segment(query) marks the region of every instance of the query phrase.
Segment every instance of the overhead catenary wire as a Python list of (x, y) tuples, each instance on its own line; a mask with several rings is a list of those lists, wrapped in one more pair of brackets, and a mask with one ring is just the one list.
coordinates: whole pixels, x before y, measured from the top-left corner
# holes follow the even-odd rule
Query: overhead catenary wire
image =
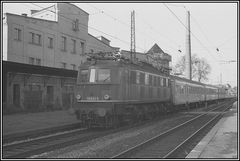
[[(171, 41), (169, 42), (176, 44), (174, 45), (178, 45), (176, 42), (166, 36), (162, 34), (153, 27), (152, 28), (152, 24), (151, 26), (142, 16), (139, 16), (142, 21), (144, 21), (144, 23), (148, 25), (150, 29), (151, 30), (156, 33), (163, 37), (165, 37), (165, 38), (169, 40), (167, 41)], [(177, 50), (175, 48), (171, 46), (172, 47), (169, 46), (173, 51)], [(137, 14), (138, 16), (138, 13)]]
[[(129, 24), (126, 23), (118, 18), (115, 17), (109, 14), (103, 10), (91, 4), (86, 4), (94, 8), (99, 11), (101, 11), (101, 12), (115, 21), (117, 21), (122, 24), (128, 28), (130, 28)], [(175, 44), (177, 44), (177, 43), (165, 36), (161, 34), (155, 30), (154, 31), (152, 26), (151, 28), (151, 24), (150, 26), (148, 22), (147, 24), (149, 25), (151, 30), (157, 34), (158, 34), (164, 37), (170, 41), (171, 42)], [(139, 32), (144, 35), (148, 37), (149, 38), (154, 39), (156, 42), (157, 40), (156, 38), (151, 36), (151, 35), (146, 34), (145, 32), (139, 31), (139, 28), (137, 28), (137, 32), (139, 33)], [(168, 45), (173, 51), (175, 51), (177, 50), (173, 47)], [(136, 13), (135, 11), (136, 15), (138, 15), (137, 11)], [(140, 16), (139, 16), (140, 18), (142, 17)]]
[(227, 43), (231, 42), (229, 41), (231, 40), (237, 37), (236, 36), (235, 34), (234, 36), (233, 36), (229, 38), (219, 45), (217, 46), (220, 47), (221, 47)]
[(206, 35), (202, 28), (195, 18), (193, 16), (191, 12), (190, 16), (194, 21), (196, 23), (202, 34), (209, 43), (210, 41), (211, 46), (213, 46), (213, 47), (217, 48), (215, 44), (214, 46), (213, 44)]
[[(215, 56), (213, 56), (209, 50), (204, 46), (206, 45), (202, 45), (204, 44), (194, 35), (192, 31), (189, 32), (194, 36), (194, 37), (197, 41), (198, 39), (199, 44), (207, 51), (208, 51), (208, 52), (214, 59), (215, 60), (216, 60)], [(172, 10), (164, 3), (163, 3), (166, 8), (172, 13), (183, 26), (187, 29), (188, 29), (184, 24)]]

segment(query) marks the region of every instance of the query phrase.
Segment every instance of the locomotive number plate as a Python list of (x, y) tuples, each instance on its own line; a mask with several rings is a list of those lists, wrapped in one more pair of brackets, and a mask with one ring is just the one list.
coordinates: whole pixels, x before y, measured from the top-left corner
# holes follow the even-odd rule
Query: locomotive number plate
[(99, 100), (99, 98), (97, 97), (86, 97), (87, 100)]

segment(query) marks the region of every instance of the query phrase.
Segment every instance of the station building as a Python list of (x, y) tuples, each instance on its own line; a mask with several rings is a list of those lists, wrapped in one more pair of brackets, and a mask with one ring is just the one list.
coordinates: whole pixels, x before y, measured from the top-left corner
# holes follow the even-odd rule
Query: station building
[(75, 5), (68, 3), (56, 3), (55, 5), (39, 10), (31, 10), (31, 15), (24, 14), (20, 15), (6, 13), (3, 22), (3, 76), (3, 112), (8, 113), (12, 111), (39, 111), (59, 109), (66, 109), (70, 107), (74, 92), (74, 85), (76, 81), (78, 66), (86, 60), (86, 53), (105, 52), (115, 52), (116, 48), (110, 46), (110, 41), (106, 38), (102, 36), (97, 38), (88, 33), (88, 28), (89, 14)]

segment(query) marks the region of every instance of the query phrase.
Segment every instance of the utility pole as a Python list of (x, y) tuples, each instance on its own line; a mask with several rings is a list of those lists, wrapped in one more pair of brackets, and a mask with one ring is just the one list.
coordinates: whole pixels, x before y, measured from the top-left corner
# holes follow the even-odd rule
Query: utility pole
[(131, 13), (131, 50), (130, 48), (131, 56), (131, 61), (136, 59), (136, 51), (135, 36), (135, 13), (134, 9)]
[(191, 71), (192, 73), (191, 64), (191, 39), (190, 34), (191, 36), (190, 25), (190, 13), (191, 12), (187, 11), (187, 19), (186, 23), (187, 23), (186, 40), (186, 50), (185, 61), (186, 73), (185, 71), (186, 75), (186, 78), (192, 80)]
[(220, 73), (220, 84), (222, 84), (222, 73)]

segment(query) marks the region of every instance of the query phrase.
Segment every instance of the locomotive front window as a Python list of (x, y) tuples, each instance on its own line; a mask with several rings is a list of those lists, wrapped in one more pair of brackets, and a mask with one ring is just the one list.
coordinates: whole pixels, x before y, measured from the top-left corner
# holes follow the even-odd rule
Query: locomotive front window
[(92, 82), (95, 82), (96, 69), (91, 69), (90, 72), (90, 80), (88, 81)]
[(83, 82), (88, 82), (88, 70), (81, 70), (80, 73), (80, 81)]
[(110, 69), (98, 69), (97, 80), (99, 82), (110, 82)]

